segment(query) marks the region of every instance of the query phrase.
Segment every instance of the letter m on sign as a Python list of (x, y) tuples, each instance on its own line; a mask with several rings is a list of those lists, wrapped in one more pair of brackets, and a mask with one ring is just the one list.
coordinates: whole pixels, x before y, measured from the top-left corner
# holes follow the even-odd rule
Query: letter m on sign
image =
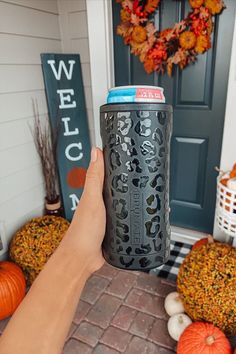
[(66, 218), (71, 221), (76, 205), (79, 201), (82, 193), (86, 171), (90, 160), (90, 143), (85, 101), (81, 70), (80, 56), (72, 54), (42, 54), (41, 58), (48, 108), (49, 116), (51, 127), (57, 134), (57, 161), (61, 194)]

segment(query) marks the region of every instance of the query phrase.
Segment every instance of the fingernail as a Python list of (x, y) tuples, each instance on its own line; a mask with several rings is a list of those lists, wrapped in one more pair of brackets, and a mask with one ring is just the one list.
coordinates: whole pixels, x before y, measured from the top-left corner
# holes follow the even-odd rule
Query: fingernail
[(97, 159), (97, 151), (96, 147), (92, 147), (91, 154), (91, 162), (95, 162)]

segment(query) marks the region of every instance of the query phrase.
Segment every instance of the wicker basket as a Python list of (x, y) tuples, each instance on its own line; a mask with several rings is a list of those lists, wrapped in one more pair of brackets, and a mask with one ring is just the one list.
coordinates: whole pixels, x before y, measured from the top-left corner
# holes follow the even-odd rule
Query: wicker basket
[(217, 179), (217, 196), (216, 213), (217, 221), (219, 228), (227, 234), (231, 236), (236, 237), (236, 191), (233, 191), (228, 188), (221, 183), (220, 182), (221, 179), (225, 178), (229, 178), (229, 174), (220, 174)]

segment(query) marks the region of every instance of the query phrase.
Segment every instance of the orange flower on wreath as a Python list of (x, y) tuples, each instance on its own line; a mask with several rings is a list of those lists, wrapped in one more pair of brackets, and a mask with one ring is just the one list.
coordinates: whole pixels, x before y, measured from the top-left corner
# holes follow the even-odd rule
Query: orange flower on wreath
[(210, 17), (207, 22), (207, 32), (209, 36), (212, 32), (213, 30), (213, 22), (211, 17)]
[(160, 32), (160, 38), (168, 41), (169, 40), (172, 38), (176, 37), (175, 36), (174, 32), (172, 28), (168, 28)]
[(146, 58), (144, 62), (144, 67), (145, 71), (149, 74), (153, 72), (155, 69), (155, 65), (154, 60), (150, 58)]
[(144, 10), (148, 13), (153, 13), (155, 11), (159, 4), (160, 0), (148, 0), (145, 6)]
[(184, 49), (189, 50), (187, 49), (191, 49), (195, 46), (196, 42), (196, 35), (191, 31), (186, 31), (182, 33), (181, 34), (179, 38), (180, 46)]
[(135, 26), (132, 33), (132, 37), (133, 41), (138, 43), (142, 43), (146, 40), (147, 34), (147, 33), (144, 27), (140, 26)]
[(212, 15), (219, 14), (222, 10), (224, 6), (224, 5), (222, 0), (205, 0), (205, 1), (204, 5), (206, 6)]
[(211, 47), (210, 37), (207, 35), (201, 35), (197, 37), (196, 45), (194, 49), (198, 54), (202, 54), (203, 53)]
[(120, 13), (121, 21), (124, 22), (129, 22), (131, 18), (131, 14), (125, 9), (121, 9)]
[(191, 29), (197, 36), (201, 34), (207, 27), (207, 22), (202, 19), (198, 18), (199, 19), (193, 20), (191, 27)]
[(153, 48), (149, 50), (148, 57), (150, 59), (154, 59), (154, 61), (160, 62), (167, 59), (167, 51), (165, 45), (162, 43), (156, 43), (154, 47)]
[(203, 5), (204, 1), (205, 0), (189, 0), (190, 6), (193, 8), (199, 8)]

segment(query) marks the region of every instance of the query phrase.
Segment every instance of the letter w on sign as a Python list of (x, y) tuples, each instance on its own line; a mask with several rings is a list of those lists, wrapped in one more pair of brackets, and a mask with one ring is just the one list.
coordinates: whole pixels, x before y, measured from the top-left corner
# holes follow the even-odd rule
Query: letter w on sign
[(84, 93), (81, 70), (80, 56), (72, 54), (41, 54), (42, 66), (48, 107), (49, 117), (52, 129), (56, 131), (60, 127), (58, 136), (57, 149), (57, 161), (59, 176), (61, 194), (66, 218), (71, 221), (76, 206), (79, 202), (83, 189), (86, 172), (90, 158), (90, 143)]
[(62, 60), (60, 60), (58, 64), (58, 68), (55, 67), (55, 60), (48, 60), (47, 62), (51, 67), (53, 73), (56, 79), (57, 80), (61, 80), (62, 70), (66, 76), (67, 80), (71, 80), (72, 78), (73, 69), (75, 62), (74, 60), (68, 60), (68, 64), (69, 70), (67, 67), (64, 61)]

